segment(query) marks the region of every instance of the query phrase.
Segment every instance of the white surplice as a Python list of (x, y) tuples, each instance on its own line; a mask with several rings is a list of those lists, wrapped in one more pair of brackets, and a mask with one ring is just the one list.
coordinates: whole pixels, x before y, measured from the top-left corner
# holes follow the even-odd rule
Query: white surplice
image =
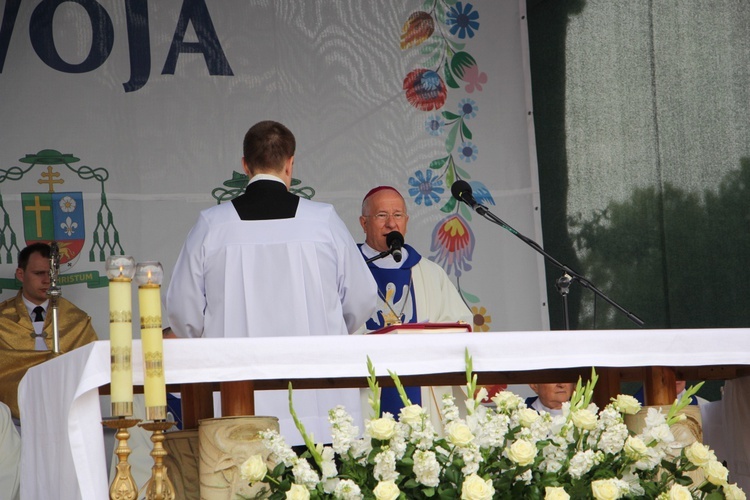
[[(343, 335), (353, 332), (369, 318), (377, 304), (377, 286), (348, 230), (331, 205), (300, 199), (295, 218), (285, 219), (242, 221), (231, 202), (204, 210), (188, 236), (175, 266), (167, 294), (167, 306), (170, 325), (179, 337), (249, 337)], [(331, 442), (327, 413), (336, 404), (345, 405), (357, 422), (361, 422), (357, 390), (297, 391), (293, 392), (295, 408), (308, 432), (314, 432), (317, 441)], [(256, 414), (279, 416), (282, 433), (290, 444), (303, 443), (289, 415), (286, 391), (258, 391), (255, 396)]]

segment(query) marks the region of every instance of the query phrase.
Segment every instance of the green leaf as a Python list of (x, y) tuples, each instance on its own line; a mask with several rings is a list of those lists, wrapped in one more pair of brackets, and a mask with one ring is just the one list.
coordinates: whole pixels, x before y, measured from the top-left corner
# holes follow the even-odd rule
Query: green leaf
[(465, 291), (466, 290), (461, 290), (461, 294), (466, 301), (470, 303), (475, 304), (480, 302), (480, 299), (476, 296)]
[(435, 489), (433, 488), (426, 488), (422, 490), (422, 491), (425, 496), (429, 498), (433, 497), (435, 494)]
[(428, 54), (438, 48), (438, 43), (436, 42), (431, 42), (429, 43), (423, 44), (420, 48), (420, 52), (423, 54)]
[(455, 175), (454, 170), (449, 168), (446, 173), (446, 184), (447, 186), (451, 186), (455, 180)]
[(454, 198), (452, 196), (449, 200), (440, 210), (445, 213), (449, 213), (453, 212), (454, 209), (457, 202), (458, 201)]
[(444, 71), (445, 81), (448, 86), (452, 88), (457, 89), (461, 86), (457, 83), (450, 69), (448, 64), (447, 63), (444, 67)]
[(450, 156), (451, 155), (435, 160), (434, 160), (430, 163), (429, 168), (434, 169), (438, 169), (442, 168), (445, 163), (449, 160)]
[(435, 51), (433, 55), (428, 58), (422, 65), (426, 68), (430, 68), (436, 65), (441, 56), (441, 54), (439, 51)]
[(472, 139), (472, 134), (470, 130), (466, 124), (462, 119), (461, 123), (463, 136), (467, 139)]
[(463, 79), (463, 76), (466, 69), (472, 66), (476, 66), (476, 60), (469, 54), (465, 52), (457, 52), (451, 59), (450, 64), (450, 68), (457, 78)]
[(461, 178), (466, 179), (471, 179), (471, 177), (468, 172), (467, 172), (454, 163), (454, 166), (457, 172), (460, 176)]
[(445, 147), (447, 152), (449, 153), (453, 151), (455, 145), (458, 129), (458, 123), (455, 123), (449, 132), (445, 142)]
[(460, 118), (460, 115), (447, 111), (442, 111), (442, 116), (447, 120), (455, 120)]
[(472, 217), (471, 211), (467, 206), (467, 205), (462, 203), (460, 206), (461, 215), (468, 221), (471, 221)]

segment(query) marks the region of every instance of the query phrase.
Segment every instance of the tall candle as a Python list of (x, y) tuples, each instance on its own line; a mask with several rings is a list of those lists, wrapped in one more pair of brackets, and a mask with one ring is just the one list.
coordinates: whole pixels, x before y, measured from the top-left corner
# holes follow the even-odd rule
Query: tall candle
[(112, 416), (124, 417), (133, 415), (133, 388), (131, 351), (132, 353), (132, 313), (131, 282), (135, 269), (134, 259), (129, 256), (109, 256), (106, 263), (107, 275), (109, 279), (110, 352), (111, 362), (111, 383), (110, 387)]
[(164, 375), (161, 303), (160, 287), (163, 274), (161, 263), (151, 261), (138, 264), (136, 271), (136, 279), (139, 285), (138, 290), (141, 336), (143, 356), (144, 378), (144, 391), (147, 420), (165, 420), (167, 411), (165, 373)]

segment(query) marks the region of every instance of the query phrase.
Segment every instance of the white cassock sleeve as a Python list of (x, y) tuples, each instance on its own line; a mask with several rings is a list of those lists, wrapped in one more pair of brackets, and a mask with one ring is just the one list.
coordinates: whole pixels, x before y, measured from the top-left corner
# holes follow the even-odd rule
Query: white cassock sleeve
[(14, 500), (19, 499), (21, 441), (17, 430), (12, 420), (10, 409), (4, 403), (0, 402), (0, 500)]
[(206, 306), (205, 286), (203, 268), (203, 242), (209, 230), (209, 224), (202, 212), (197, 222), (188, 235), (175, 265), (166, 296), (166, 305), (170, 325), (177, 336), (182, 337), (201, 337), (204, 330), (204, 313)]

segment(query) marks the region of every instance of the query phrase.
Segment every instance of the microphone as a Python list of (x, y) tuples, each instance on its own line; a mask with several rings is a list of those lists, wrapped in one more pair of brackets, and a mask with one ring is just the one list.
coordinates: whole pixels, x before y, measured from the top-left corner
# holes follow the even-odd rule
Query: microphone
[(386, 235), (386, 243), (390, 250), (389, 251), (397, 263), (402, 260), (402, 254), (401, 249), (404, 243), (404, 237), (400, 232), (396, 231), (392, 231)]
[(477, 209), (476, 208), (478, 204), (473, 196), (472, 189), (468, 182), (464, 180), (457, 180), (452, 184), (451, 189), (451, 193), (456, 200), (462, 201), (467, 204), (473, 209)]

